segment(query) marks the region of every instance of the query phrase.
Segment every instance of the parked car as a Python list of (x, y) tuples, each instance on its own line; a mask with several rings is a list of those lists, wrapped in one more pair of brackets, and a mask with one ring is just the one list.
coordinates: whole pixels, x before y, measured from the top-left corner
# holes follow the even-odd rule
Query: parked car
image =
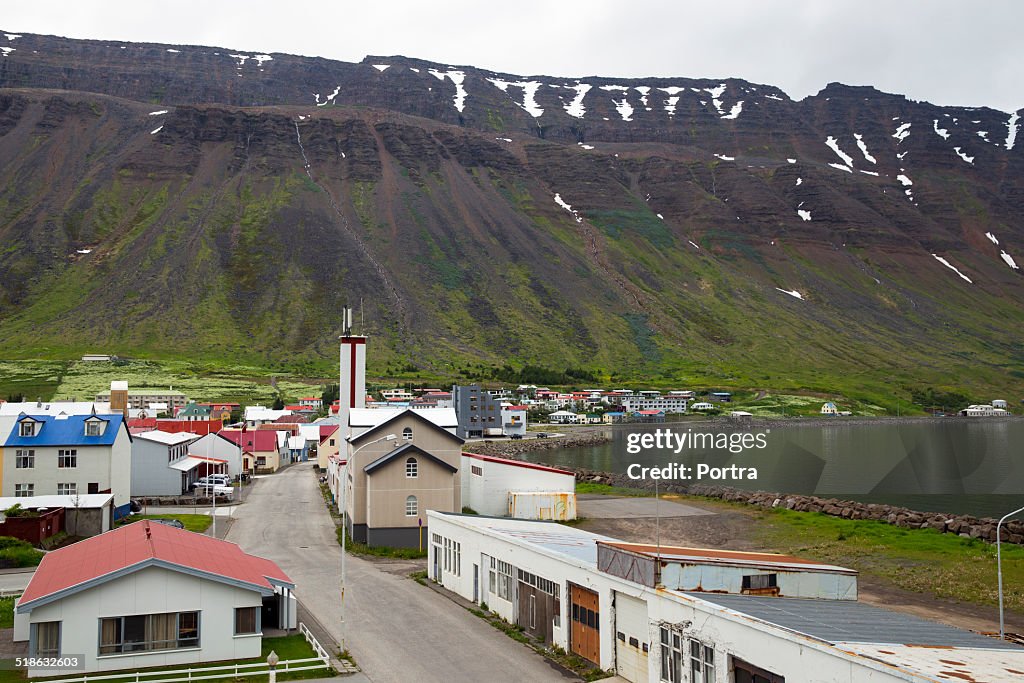
[(220, 486), (231, 486), (231, 480), (230, 476), (226, 475), (215, 474), (204, 477), (200, 479), (193, 484), (193, 488), (197, 490), (208, 490)]
[(522, 439), (522, 435), (520, 434), (512, 434), (509, 439), (516, 440)]
[(549, 437), (548, 433), (544, 432), (540, 432), (536, 433), (536, 438), (540, 439), (547, 438)]
[(185, 525), (179, 520), (175, 519), (152, 519), (151, 521), (173, 527), (175, 528), (184, 529)]

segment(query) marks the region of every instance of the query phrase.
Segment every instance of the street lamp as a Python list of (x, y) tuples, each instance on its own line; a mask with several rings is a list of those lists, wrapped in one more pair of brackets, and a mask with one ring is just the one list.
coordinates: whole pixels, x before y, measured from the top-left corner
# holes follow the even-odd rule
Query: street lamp
[(999, 611), (1000, 631), (999, 636), (1001, 641), (1005, 639), (1004, 626), (1004, 609), (1001, 564), (1001, 536), (1000, 529), (1002, 524), (1010, 517), (1024, 511), (1024, 506), (1006, 515), (999, 520), (997, 524), (997, 537), (996, 541), (997, 549), (997, 570), (998, 592)]
[(368, 446), (384, 441), (392, 441), (398, 437), (394, 434), (388, 434), (356, 448), (346, 459), (342, 473), (340, 505), (342, 514), (341, 561), (341, 651), (345, 652), (345, 627), (344, 604), (346, 585), (345, 559), (346, 555), (346, 535), (348, 519), (347, 511), (348, 465), (359, 451)]

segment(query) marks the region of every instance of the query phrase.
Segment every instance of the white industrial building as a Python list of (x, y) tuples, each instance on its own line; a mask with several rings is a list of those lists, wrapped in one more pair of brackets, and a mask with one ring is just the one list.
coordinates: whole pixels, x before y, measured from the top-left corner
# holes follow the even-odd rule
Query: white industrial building
[(857, 602), (857, 575), (852, 570), (781, 555), (632, 544), (554, 523), (429, 512), (430, 540), (428, 575), (449, 590), (492, 611), (535, 638), (570, 651), (632, 682), (701, 683), (923, 683), (944, 680), (1008, 680), (1007, 671), (1024, 671), (1024, 647)]
[(463, 452), (461, 469), (462, 503), (483, 516), (508, 516), (528, 519), (567, 520), (576, 519), (575, 476), (573, 472), (527, 462)]

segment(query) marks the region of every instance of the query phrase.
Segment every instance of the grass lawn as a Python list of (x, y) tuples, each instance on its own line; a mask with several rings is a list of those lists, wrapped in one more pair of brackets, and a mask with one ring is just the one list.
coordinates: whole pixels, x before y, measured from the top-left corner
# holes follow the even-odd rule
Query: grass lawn
[[(265, 662), (272, 649), (276, 653), (281, 661), (307, 658), (316, 656), (312, 648), (301, 634), (262, 639), (261, 657), (256, 659), (238, 660), (237, 664), (245, 664)], [(333, 669), (323, 668), (305, 671), (287, 672), (279, 668), (277, 675), (278, 681), (297, 680), (331, 677), (337, 675)], [(25, 683), (29, 680), (38, 681), (53, 680), (54, 677), (28, 679), (22, 670), (0, 670), (0, 683)], [(245, 683), (249, 681), (263, 683), (267, 681), (267, 675), (247, 675), (243, 673), (237, 677), (229, 676), (218, 679), (209, 679), (209, 683)], [(138, 669), (143, 672), (155, 672), (187, 669), (190, 665), (173, 665)], [(132, 670), (132, 675), (108, 680), (104, 683), (134, 683), (136, 670)], [(195, 668), (233, 664), (236, 662), (207, 662), (191, 665)], [(56, 678), (73, 678), (81, 676), (81, 672), (76, 672)], [(118, 672), (104, 672), (97, 675), (112, 675)], [(184, 673), (174, 677), (186, 677)]]
[[(765, 545), (781, 552), (849, 567), (868, 575), (881, 577), (906, 590), (932, 594), (939, 597), (986, 605), (997, 605), (996, 546), (976, 539), (967, 539), (929, 529), (905, 529), (877, 521), (843, 519), (822, 514), (777, 509), (764, 512), (758, 530)], [(1002, 554), (1005, 605), (1009, 609), (1024, 611), (1024, 547), (1003, 543)]]
[(131, 523), (145, 519), (160, 519), (167, 520), (174, 519), (182, 522), (187, 530), (199, 533), (205, 532), (210, 526), (212, 522), (212, 516), (203, 514), (150, 514), (148, 515), (133, 515), (126, 520), (126, 523)]

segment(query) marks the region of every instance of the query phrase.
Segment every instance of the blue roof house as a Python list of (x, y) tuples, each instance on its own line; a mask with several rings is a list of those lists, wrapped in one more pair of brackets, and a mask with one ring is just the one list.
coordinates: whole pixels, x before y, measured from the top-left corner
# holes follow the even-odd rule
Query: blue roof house
[(127, 513), (131, 492), (131, 438), (122, 414), (98, 415), (60, 415), (19, 415), (9, 433), (2, 435), (0, 495), (18, 497), (110, 493), (114, 495), (115, 518)]

